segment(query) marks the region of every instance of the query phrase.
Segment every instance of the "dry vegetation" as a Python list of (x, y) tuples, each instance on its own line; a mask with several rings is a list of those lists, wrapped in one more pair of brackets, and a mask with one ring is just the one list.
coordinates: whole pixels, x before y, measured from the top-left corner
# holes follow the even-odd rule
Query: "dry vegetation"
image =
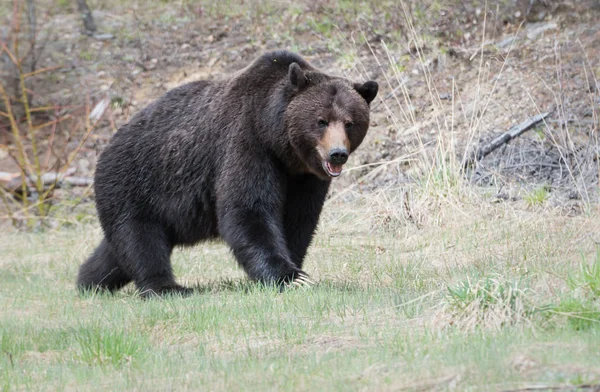
[[(0, 384), (6, 389), (187, 389), (516, 390), (520, 388), (597, 390), (600, 379), (600, 212), (598, 208), (600, 81), (600, 6), (597, 1), (373, 1), (149, 2), (88, 1), (97, 29), (86, 32), (73, 3), (36, 1), (38, 27), (33, 41), (26, 0), (0, 3), (1, 30), (0, 172), (17, 173), (21, 181), (16, 189), (1, 188), (0, 291), (0, 322)], [(319, 283), (312, 289), (279, 293), (247, 283), (223, 244), (209, 244), (176, 253), (176, 274), (199, 290), (194, 298), (140, 302), (131, 289), (116, 296), (76, 297), (73, 285), (76, 267), (99, 239), (90, 186), (74, 187), (75, 179), (91, 178), (96, 158), (121, 123), (169, 88), (197, 78), (223, 78), (263, 51), (278, 48), (294, 49), (324, 70), (354, 78), (375, 78), (383, 89), (373, 106), (373, 122), (366, 141), (332, 191), (306, 267)], [(468, 160), (484, 146), (512, 127), (546, 111), (551, 113), (535, 126), (476, 162)], [(44, 185), (43, 174), (60, 173)], [(24, 42), (15, 50), (15, 36)]]

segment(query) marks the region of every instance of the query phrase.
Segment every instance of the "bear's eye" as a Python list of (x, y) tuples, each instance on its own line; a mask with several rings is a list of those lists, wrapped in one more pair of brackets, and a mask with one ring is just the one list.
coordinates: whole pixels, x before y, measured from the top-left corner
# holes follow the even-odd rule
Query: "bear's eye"
[(318, 123), (319, 127), (326, 127), (328, 126), (328, 122), (326, 120), (320, 119), (319, 118)]
[(351, 122), (347, 122), (346, 124), (345, 122), (345, 127), (346, 131), (348, 131), (352, 129), (354, 125), (355, 124)]

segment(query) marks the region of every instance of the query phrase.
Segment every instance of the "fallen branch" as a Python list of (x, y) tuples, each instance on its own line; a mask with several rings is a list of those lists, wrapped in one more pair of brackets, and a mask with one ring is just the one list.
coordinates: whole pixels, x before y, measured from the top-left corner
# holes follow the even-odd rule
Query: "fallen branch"
[(525, 132), (529, 130), (549, 116), (551, 112), (546, 112), (535, 116), (519, 124), (512, 127), (506, 132), (495, 138), (488, 144), (479, 149), (476, 149), (465, 161), (463, 166), (466, 168), (472, 165), (503, 145), (515, 138), (521, 135)]
[[(57, 188), (66, 186), (79, 187), (89, 186), (93, 184), (93, 178), (71, 176), (75, 171), (75, 169), (70, 169), (63, 173), (46, 173), (41, 176), (41, 182), (45, 189), (49, 189), (50, 187)], [(21, 173), (0, 172), (0, 185), (9, 192), (14, 194), (22, 192), (22, 178)], [(37, 177), (33, 176), (34, 177), (28, 177), (26, 182), (27, 191), (29, 192), (36, 189)]]
[(579, 385), (550, 386), (545, 385), (533, 386), (516, 389), (504, 390), (504, 392), (513, 392), (536, 391), (571, 391), (575, 390), (595, 392), (596, 391), (600, 391), (600, 384), (581, 384)]

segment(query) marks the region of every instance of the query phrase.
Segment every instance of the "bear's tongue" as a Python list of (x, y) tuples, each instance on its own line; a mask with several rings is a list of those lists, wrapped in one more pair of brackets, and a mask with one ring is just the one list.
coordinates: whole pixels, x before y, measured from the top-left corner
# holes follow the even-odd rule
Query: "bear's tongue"
[(340, 175), (342, 171), (343, 165), (336, 165), (329, 162), (326, 163), (327, 166), (328, 174), (333, 177), (336, 177)]

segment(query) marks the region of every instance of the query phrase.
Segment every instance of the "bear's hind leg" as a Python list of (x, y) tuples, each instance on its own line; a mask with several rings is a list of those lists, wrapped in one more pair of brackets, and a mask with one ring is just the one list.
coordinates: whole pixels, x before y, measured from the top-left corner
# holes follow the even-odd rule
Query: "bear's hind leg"
[(130, 221), (120, 225), (111, 235), (112, 240), (111, 244), (119, 255), (120, 265), (133, 279), (142, 296), (147, 297), (154, 295), (176, 294), (185, 295), (191, 294), (192, 290), (181, 286), (176, 283), (171, 266), (170, 259), (172, 247), (163, 228), (158, 223)]
[(115, 291), (123, 287), (132, 280), (119, 266), (116, 257), (112, 251), (106, 239), (103, 239), (99, 246), (95, 250), (88, 260), (82, 264), (79, 270), (77, 281), (77, 285), (80, 291), (102, 290)]

